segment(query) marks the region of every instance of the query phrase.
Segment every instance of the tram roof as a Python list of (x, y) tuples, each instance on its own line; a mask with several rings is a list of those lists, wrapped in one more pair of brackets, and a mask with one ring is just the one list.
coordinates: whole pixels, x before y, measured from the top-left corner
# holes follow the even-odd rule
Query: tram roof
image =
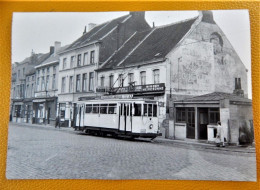
[(73, 103), (107, 103), (105, 102), (109, 103), (114, 102), (112, 103), (125, 102), (146, 102), (153, 103), (158, 102), (157, 100), (145, 99), (104, 99), (100, 100), (87, 100), (77, 101)]

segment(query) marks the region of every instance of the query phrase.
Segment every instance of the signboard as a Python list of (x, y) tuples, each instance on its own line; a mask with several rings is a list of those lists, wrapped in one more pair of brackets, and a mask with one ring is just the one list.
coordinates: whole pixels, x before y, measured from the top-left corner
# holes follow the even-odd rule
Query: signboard
[(101, 96), (101, 99), (132, 99), (133, 98), (133, 94), (123, 94), (121, 95), (113, 95)]
[(143, 85), (139, 85), (133, 86), (133, 85), (125, 87), (112, 88), (110, 91), (110, 93), (115, 94), (124, 94), (131, 93), (135, 94), (153, 92), (164, 92), (165, 90), (165, 85), (164, 83), (160, 83), (158, 84), (153, 84)]

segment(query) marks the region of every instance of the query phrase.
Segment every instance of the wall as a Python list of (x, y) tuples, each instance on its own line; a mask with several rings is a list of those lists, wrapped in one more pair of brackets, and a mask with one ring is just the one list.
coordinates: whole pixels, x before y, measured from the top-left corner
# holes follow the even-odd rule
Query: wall
[(231, 103), (230, 108), (230, 142), (233, 143), (238, 143), (239, 133), (239, 128), (240, 126), (241, 128), (245, 121), (246, 122), (248, 123), (249, 120), (253, 120), (252, 110), (252, 106), (250, 105), (232, 105)]
[[(174, 50), (167, 55), (170, 60), (172, 65), (171, 70), (171, 82), (176, 94), (188, 94), (199, 95), (216, 91), (219, 92), (233, 93), (235, 86), (235, 78), (241, 78), (241, 85), (246, 98), (247, 96), (247, 76), (246, 69), (230, 43), (219, 27), (215, 24), (200, 22), (184, 39)], [(217, 42), (213, 41), (217, 38)], [(219, 36), (215, 35), (216, 32)]]

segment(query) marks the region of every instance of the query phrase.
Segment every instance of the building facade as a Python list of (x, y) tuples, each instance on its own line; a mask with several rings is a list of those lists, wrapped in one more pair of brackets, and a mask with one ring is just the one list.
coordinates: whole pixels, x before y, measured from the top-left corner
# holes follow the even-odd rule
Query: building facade
[(58, 52), (62, 50), (68, 46), (62, 47), (60, 42), (55, 42), (54, 46), (50, 46), (50, 54), (49, 58), (44, 61), (39, 65), (35, 66), (36, 72), (36, 88), (35, 97), (33, 101), (33, 108), (35, 115), (35, 123), (40, 124), (46, 124), (55, 125), (57, 114), (57, 108), (58, 90), (59, 68), (59, 57)]
[(97, 97), (96, 88), (98, 81), (97, 75), (95, 70), (103, 63), (126, 41), (132, 36), (135, 32), (145, 30), (150, 28), (144, 18), (144, 12), (130, 12), (130, 14), (118, 18), (99, 25), (93, 26), (91, 23), (91, 28), (88, 32), (84, 31), (83, 35), (62, 52), (60, 53), (59, 76), (58, 100), (59, 104), (59, 112), (60, 122), (62, 126), (71, 126), (73, 121), (73, 112), (74, 108), (73, 104), (82, 96), (90, 98)]

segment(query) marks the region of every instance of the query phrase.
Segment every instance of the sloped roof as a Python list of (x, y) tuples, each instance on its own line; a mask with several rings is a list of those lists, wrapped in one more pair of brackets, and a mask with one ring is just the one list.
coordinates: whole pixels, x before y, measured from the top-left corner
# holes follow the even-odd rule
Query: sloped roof
[[(154, 60), (158, 59), (163, 58), (174, 48), (183, 37), (190, 29), (192, 25), (195, 21), (198, 17), (180, 22), (164, 26), (158, 27), (142, 33), (138, 33), (131, 39), (112, 57), (110, 59), (101, 69), (106, 68), (113, 68), (117, 66), (135, 65), (137, 63)], [(143, 43), (138, 43), (143, 40)], [(136, 49), (133, 51), (134, 47)], [(127, 58), (124, 60), (122, 59)]]
[(214, 93), (204, 94), (206, 95), (197, 96), (189, 98), (187, 98), (181, 101), (175, 101), (178, 102), (200, 102), (215, 101), (219, 101), (225, 99), (229, 99), (231, 101), (242, 102), (246, 102), (250, 103), (253, 101), (247, 98), (241, 97), (234, 94), (227, 93), (221, 92), (212, 92)]
[(144, 38), (144, 37), (152, 31), (152, 29), (149, 30), (141, 32), (137, 32), (127, 41), (126, 42), (119, 50), (115, 52), (115, 53), (107, 62), (102, 68), (102, 69), (111, 68), (118, 64), (121, 61), (128, 55), (130, 51), (134, 49)]
[(59, 57), (58, 53), (63, 51), (65, 49), (70, 45), (67, 45), (62, 47), (57, 51), (57, 53), (54, 53), (52, 54), (45, 60), (40, 64), (37, 66), (42, 66), (49, 63), (58, 62), (59, 61)]
[(86, 44), (99, 40), (107, 34), (115, 27), (120, 23), (124, 21), (127, 17), (131, 18), (131, 15), (127, 14), (129, 15), (122, 16), (113, 20), (112, 20), (96, 26), (91, 30), (90, 31), (83, 35), (75, 41), (68, 47), (63, 51), (65, 51), (86, 45)]

